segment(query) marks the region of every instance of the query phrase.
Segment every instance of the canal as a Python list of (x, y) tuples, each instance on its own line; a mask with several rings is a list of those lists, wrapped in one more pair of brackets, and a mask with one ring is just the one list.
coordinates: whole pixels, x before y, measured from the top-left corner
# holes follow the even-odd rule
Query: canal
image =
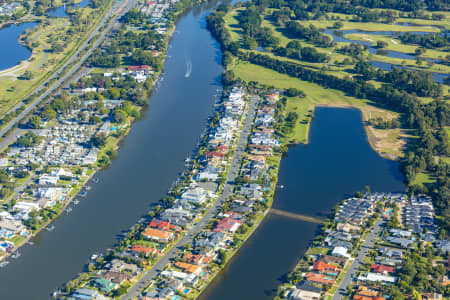
[[(398, 168), (398, 163), (381, 158), (369, 145), (363, 125), (360, 112), (355, 109), (317, 107), (310, 131), (309, 144), (291, 147), (286, 157), (282, 159), (279, 174), (279, 185), (285, 188), (279, 188), (275, 196), (273, 207), (280, 210), (314, 216), (326, 216), (337, 203), (368, 186), (374, 191), (400, 192), (404, 190), (401, 173)], [(276, 289), (287, 272), (292, 270), (305, 251), (317, 230), (317, 225), (272, 214), (268, 214), (260, 226), (226, 267), (217, 277), (201, 296), (200, 300), (251, 299), (273, 299), (276, 294)]]
[[(0, 270), (0, 299), (17, 300), (31, 299), (36, 300), (49, 299), (51, 293), (83, 270), (83, 266), (92, 254), (103, 252), (115, 243), (117, 235), (131, 226), (150, 209), (150, 205), (162, 198), (184, 167), (184, 160), (196, 146), (199, 138), (206, 126), (207, 118), (212, 114), (216, 95), (221, 87), (221, 52), (218, 44), (206, 29), (205, 17), (218, 3), (212, 1), (192, 8), (181, 18), (169, 47), (163, 79), (151, 98), (149, 109), (143, 119), (134, 124), (130, 133), (125, 139), (116, 159), (108, 170), (100, 172), (95, 176), (100, 182), (90, 184), (92, 188), (70, 214), (63, 213), (62, 217), (55, 221), (55, 229), (51, 232), (44, 231), (34, 240), (34, 244), (23, 247), (20, 251), (22, 256)], [(185, 76), (187, 63), (192, 66), (189, 76)]]
[(24, 33), (26, 29), (31, 29), (38, 24), (34, 22), (26, 22), (28, 23), (14, 24), (8, 25), (0, 29), (0, 41), (2, 42), (2, 46), (0, 48), (0, 71), (13, 67), (17, 65), (22, 61), (27, 59), (31, 56), (31, 52), (28, 48), (21, 44), (18, 40), (20, 36)]

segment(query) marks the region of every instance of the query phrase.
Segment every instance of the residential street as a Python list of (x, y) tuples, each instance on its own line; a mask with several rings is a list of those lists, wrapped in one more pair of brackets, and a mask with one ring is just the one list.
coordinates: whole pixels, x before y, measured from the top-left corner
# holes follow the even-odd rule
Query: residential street
[(350, 267), (345, 275), (336, 292), (333, 297), (333, 300), (341, 300), (345, 296), (347, 287), (351, 284), (352, 280), (355, 276), (361, 264), (364, 260), (368, 252), (374, 245), (374, 240), (378, 237), (382, 227), (383, 222), (382, 218), (378, 218), (373, 227), (369, 233), (360, 250), (357, 257), (355, 258)]
[(194, 226), (156, 263), (134, 286), (129, 289), (128, 293), (121, 297), (122, 300), (134, 299), (136, 297), (140, 295), (141, 291), (160, 271), (166, 267), (170, 260), (176, 257), (179, 248), (187, 244), (192, 243), (193, 239), (216, 214), (218, 210), (223, 204), (225, 200), (229, 197), (233, 190), (233, 183), (238, 173), (243, 153), (245, 149), (252, 126), (255, 115), (258, 97), (252, 96), (250, 100), (249, 109), (235, 150), (223, 190), (221, 194), (216, 201), (198, 223)]

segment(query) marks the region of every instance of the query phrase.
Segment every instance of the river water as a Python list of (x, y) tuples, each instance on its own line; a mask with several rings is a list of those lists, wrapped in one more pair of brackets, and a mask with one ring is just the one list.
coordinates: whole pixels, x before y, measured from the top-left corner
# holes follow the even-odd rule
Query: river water
[(0, 71), (6, 69), (13, 67), (19, 64), (19, 62), (28, 59), (31, 55), (31, 51), (26, 47), (19, 43), (18, 40), (19, 36), (23, 34), (26, 29), (31, 29), (38, 24), (33, 22), (29, 22), (27, 23), (15, 24), (9, 25), (0, 29), (0, 40), (2, 44), (0, 48)]
[[(313, 216), (326, 216), (334, 205), (358, 191), (363, 190), (367, 184), (372, 191), (399, 192), (404, 190), (401, 173), (398, 168), (398, 163), (381, 158), (368, 144), (359, 111), (355, 109), (331, 108), (317, 107), (310, 131), (309, 145), (298, 145), (289, 149), (288, 154), (281, 162), (279, 176), (279, 186), (284, 185), (283, 189), (277, 189), (273, 205), (276, 209)], [(252, 236), (202, 295), (200, 300), (251, 299), (273, 299), (276, 294), (276, 289), (285, 275), (292, 270), (313, 238), (317, 229), (317, 225), (269, 214)]]
[[(20, 250), (22, 256), (0, 270), (0, 299), (10, 300), (49, 299), (51, 293), (83, 270), (83, 266), (92, 254), (102, 252), (115, 243), (117, 235), (131, 226), (144, 214), (149, 210), (151, 204), (162, 198), (184, 167), (184, 160), (196, 146), (199, 138), (206, 126), (207, 118), (213, 113), (216, 91), (221, 88), (221, 52), (218, 44), (206, 29), (205, 17), (218, 3), (209, 2), (188, 11), (180, 20), (168, 50), (168, 58), (165, 63), (164, 79), (151, 97), (149, 110), (141, 121), (134, 124), (130, 133), (125, 139), (116, 159), (108, 170), (100, 172), (94, 176), (99, 179), (99, 183), (92, 183), (92, 188), (70, 214), (63, 213), (62, 217), (55, 221), (55, 229), (51, 232), (44, 231), (38, 236), (33, 245), (27, 245)], [(191, 62), (192, 68), (189, 78), (185, 77), (187, 60)]]

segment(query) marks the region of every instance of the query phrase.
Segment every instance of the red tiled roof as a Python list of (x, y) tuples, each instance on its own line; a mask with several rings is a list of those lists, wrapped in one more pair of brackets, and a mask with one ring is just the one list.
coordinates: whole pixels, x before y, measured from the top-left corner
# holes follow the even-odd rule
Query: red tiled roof
[(339, 268), (336, 266), (325, 263), (321, 261), (315, 261), (313, 265), (313, 270), (320, 271), (320, 272), (329, 271), (335, 271)]
[(393, 267), (381, 265), (375, 264), (371, 264), (371, 269), (373, 272), (380, 273), (393, 273), (395, 270), (395, 268)]
[(141, 70), (149, 70), (151, 67), (148, 65), (140, 65), (136, 66), (128, 66), (128, 70), (138, 71)]
[(237, 223), (241, 224), (241, 221), (230, 218), (225, 218), (223, 219), (218, 221), (218, 223), (215, 228), (214, 231), (221, 231), (223, 230), (230, 231), (235, 224)]

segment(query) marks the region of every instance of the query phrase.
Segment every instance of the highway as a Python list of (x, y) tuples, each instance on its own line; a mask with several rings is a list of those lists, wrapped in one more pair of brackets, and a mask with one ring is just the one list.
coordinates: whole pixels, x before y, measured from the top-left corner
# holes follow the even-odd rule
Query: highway
[[(65, 68), (79, 58), (81, 59), (65, 74), (55, 81), (46, 91), (30, 104), (16, 117), (3, 127), (0, 131), (0, 136), (5, 136), (0, 145), (0, 149), (9, 144), (20, 132), (20, 130), (16, 128), (6, 136), (7, 132), (13, 128), (35, 108), (42, 103), (46, 97), (60, 88), (62, 83), (74, 75), (97, 47), (99, 47), (121, 16), (137, 5), (138, 0), (125, 0), (123, 9), (116, 15), (113, 18), (105, 30), (101, 31), (101, 29), (107, 22), (112, 15), (115, 8), (114, 3), (106, 14), (104, 18), (92, 32), (86, 41), (79, 47), (71, 58), (54, 74), (50, 77), (39, 87), (33, 91), (33, 94), (37, 93), (46, 87), (47, 83), (60, 75)], [(93, 43), (84, 55), (80, 58), (80, 53), (88, 47), (91, 43), (92, 38), (100, 33), (100, 36)], [(11, 111), (16, 110), (25, 104), (21, 102), (11, 109)]]
[(162, 270), (167, 266), (169, 262), (177, 256), (178, 249), (193, 242), (193, 239), (217, 213), (219, 209), (227, 198), (232, 194), (234, 181), (238, 174), (239, 168), (252, 126), (256, 111), (258, 97), (251, 96), (248, 112), (239, 138), (235, 150), (223, 190), (219, 197), (197, 224), (187, 231), (185, 235), (166, 253), (160, 259), (135, 285), (131, 287), (127, 293), (120, 298), (122, 300), (134, 299), (141, 294), (141, 290), (149, 284), (151, 280), (155, 278), (159, 273)]

